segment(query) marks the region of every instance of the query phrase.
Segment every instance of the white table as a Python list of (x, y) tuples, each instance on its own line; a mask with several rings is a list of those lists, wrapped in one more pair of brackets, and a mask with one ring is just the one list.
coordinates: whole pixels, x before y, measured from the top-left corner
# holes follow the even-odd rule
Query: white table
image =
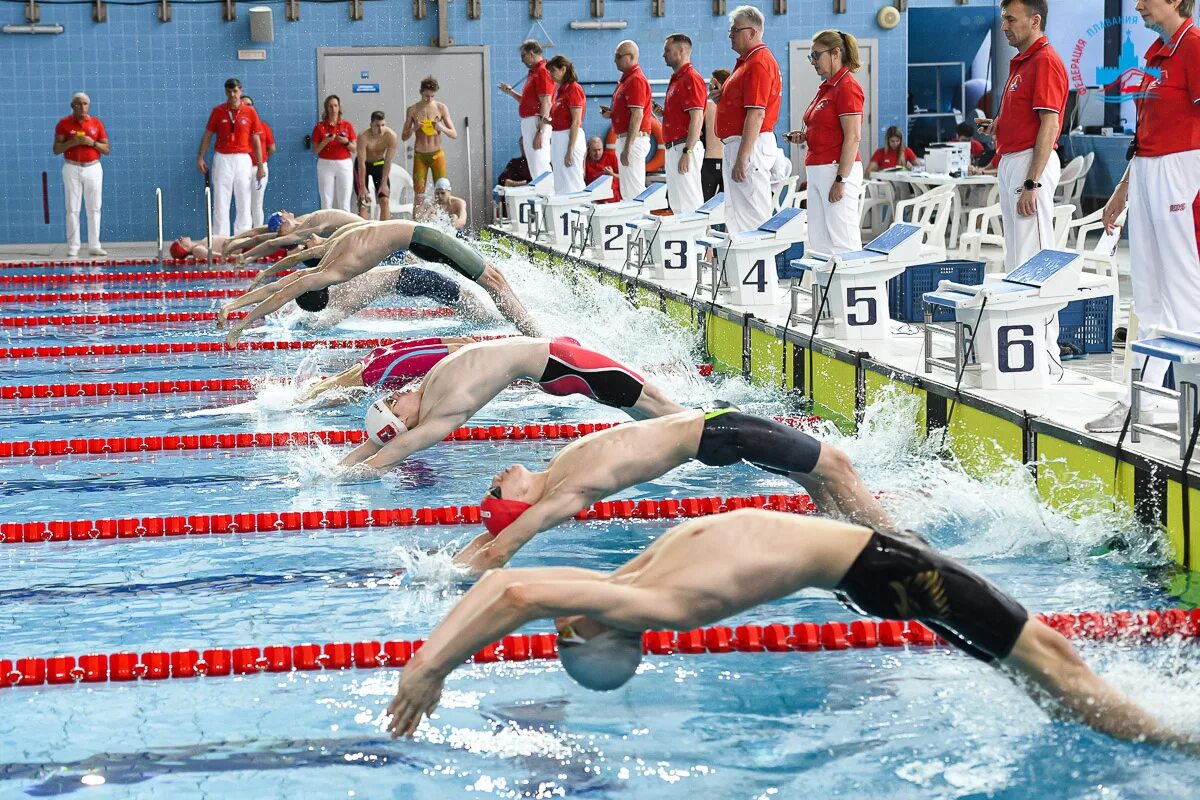
[(960, 219), (964, 210), (964, 190), (969, 192), (971, 188), (978, 186), (992, 186), (998, 182), (995, 175), (974, 175), (963, 177), (953, 177), (946, 174), (891, 169), (877, 171), (871, 174), (871, 179), (883, 180), (895, 184), (905, 184), (918, 188), (922, 193), (933, 187), (949, 184), (954, 184), (957, 190), (953, 196), (952, 218), (949, 228), (949, 236), (948, 247), (952, 249), (957, 247), (960, 225)]

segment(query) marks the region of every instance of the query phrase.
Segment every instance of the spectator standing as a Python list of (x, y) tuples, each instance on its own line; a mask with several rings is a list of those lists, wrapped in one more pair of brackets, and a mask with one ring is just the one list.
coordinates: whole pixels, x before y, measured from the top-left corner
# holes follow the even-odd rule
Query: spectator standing
[(621, 200), (621, 191), (617, 159), (614, 151), (606, 148), (602, 139), (597, 136), (588, 138), (584, 174), (585, 186), (603, 175), (608, 175), (613, 178), (611, 188), (613, 197), (609, 200), (599, 202), (616, 202)]
[(541, 45), (535, 40), (530, 39), (523, 42), (520, 47), (520, 59), (529, 71), (521, 93), (517, 94), (508, 83), (497, 84), (500, 90), (517, 100), (525, 152), (531, 174), (535, 177), (551, 169), (551, 143), (549, 118), (555, 85), (548, 72)]
[(372, 181), (379, 210), (379, 220), (384, 221), (390, 219), (390, 170), (397, 150), (398, 140), (396, 132), (387, 125), (385, 112), (377, 110), (372, 112), (369, 124), (359, 139), (356, 155), (356, 177), (360, 214), (365, 219), (370, 219), (370, 192), (367, 181)]
[(674, 214), (685, 214), (693, 212), (704, 202), (701, 174), (702, 167), (700, 148), (707, 94), (706, 82), (691, 63), (692, 41), (686, 34), (674, 33), (665, 40), (663, 54), (664, 61), (673, 71), (661, 110), (662, 120), (662, 136), (666, 150), (665, 159), (665, 173), (670, 206)]
[(357, 149), (356, 132), (351, 124), (342, 118), (340, 99), (337, 95), (329, 95), (324, 102), (324, 117), (314, 128), (311, 135), (312, 148), (318, 159), (317, 173), (320, 209), (335, 208), (352, 212), (351, 199), (354, 188), (354, 158)]
[(751, 6), (738, 6), (729, 15), (729, 36), (731, 47), (739, 56), (729, 77), (722, 87), (716, 113), (716, 131), (723, 144), (723, 178), (726, 195), (726, 227), (731, 234), (756, 229), (772, 215), (770, 173), (778, 149), (773, 131), (778, 118), (781, 96), (782, 80), (777, 62), (763, 41), (764, 18), (759, 10)]
[(110, 146), (104, 125), (99, 119), (90, 115), (90, 98), (86, 93), (76, 92), (70, 102), (72, 113), (58, 121), (55, 128), (55, 138), (52, 149), (54, 154), (64, 156), (63, 177), (66, 218), (66, 232), (69, 258), (77, 256), (81, 245), (79, 218), (81, 204), (87, 206), (89, 254), (95, 256), (108, 255), (101, 245), (100, 234), (103, 181), (103, 169), (100, 163), (101, 156), (110, 154)]
[[(236, 217), (232, 233), (236, 235), (252, 227), (252, 201), (254, 181), (266, 177), (258, 116), (254, 109), (242, 102), (242, 86), (238, 78), (229, 78), (225, 83), (226, 102), (213, 108), (204, 132), (197, 157), (197, 168), (203, 174), (209, 175), (212, 189), (213, 236), (230, 237), (230, 202), (236, 202)], [(214, 137), (216, 142), (211, 175), (205, 161), (205, 157), (209, 143)]]
[(708, 95), (705, 108), (704, 125), (704, 159), (701, 174), (703, 197), (706, 202), (719, 192), (725, 191), (722, 173), (723, 147), (720, 137), (716, 133), (716, 122), (717, 104), (715, 100), (720, 97), (722, 88), (730, 73), (725, 69), (718, 69), (713, 71), (707, 85)]
[[(614, 92), (611, 106), (604, 115), (610, 118), (616, 141), (620, 178), (625, 197), (632, 199), (645, 190), (645, 166), (650, 144), (649, 135), (651, 128), (651, 92), (649, 83), (639, 65), (639, 48), (632, 40), (624, 40), (617, 45), (614, 55), (614, 63), (622, 75)], [(602, 106), (602, 114), (607, 110)]]
[(447, 106), (435, 98), (440, 86), (434, 76), (426, 76), (420, 83), (421, 100), (408, 107), (400, 138), (405, 141), (415, 136), (412, 169), (416, 205), (424, 204), (428, 177), (432, 175), (434, 184), (447, 176), (445, 156), (440, 137), (443, 133), (452, 139), (457, 139), (457, 132)]
[[(264, 225), (264, 206), (265, 194), (269, 180), (269, 159), (276, 151), (276, 144), (272, 128), (259, 116), (259, 132), (262, 151), (263, 177), (254, 181), (251, 209), (252, 213), (252, 227), (258, 227)], [(253, 99), (247, 95), (243, 95), (242, 102), (257, 112)]]
[(586, 97), (572, 62), (561, 54), (547, 62), (547, 70), (558, 86), (550, 111), (552, 165), (554, 190), (557, 194), (582, 191), (585, 185), (584, 179), (585, 139), (582, 128), (586, 107)]

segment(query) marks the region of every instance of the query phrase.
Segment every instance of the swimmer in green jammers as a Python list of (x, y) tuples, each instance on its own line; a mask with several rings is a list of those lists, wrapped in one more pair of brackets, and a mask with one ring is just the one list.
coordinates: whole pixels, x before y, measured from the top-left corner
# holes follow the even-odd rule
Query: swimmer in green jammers
[(502, 313), (526, 336), (539, 336), (539, 331), (501, 272), (466, 242), (430, 226), (403, 220), (389, 220), (344, 227), (320, 245), (321, 258), (316, 266), (298, 271), (273, 284), (250, 291), (220, 309), (218, 325), (223, 325), (233, 310), (257, 304), (247, 316), (232, 326), (226, 340), (230, 346), (236, 344), (243, 330), (249, 325), (307, 293), (316, 293), (352, 279), (375, 267), (398, 250), (406, 250), (419, 259), (448, 265), (465, 277), (479, 284), (492, 298)]
[(412, 736), (424, 716), (436, 710), (446, 676), (485, 646), (537, 619), (555, 619), (560, 660), (568, 674), (584, 687), (601, 691), (617, 689), (635, 675), (642, 658), (642, 633), (648, 630), (693, 630), (811, 587), (835, 592), (857, 612), (890, 619), (916, 619), (927, 625), (956, 647), (1036, 687), (1033, 697), (1112, 737), (1198, 749), (1198, 740), (1172, 731), (1093, 673), (1063, 636), (1030, 615), (1018, 602), (956, 561), (941, 555), (915, 534), (883, 531), (828, 519), (747, 509), (686, 522), (668, 531), (637, 556), (611, 573), (565, 566), (491, 571), (465, 593), (403, 669), (397, 694), (388, 707), (392, 736)]

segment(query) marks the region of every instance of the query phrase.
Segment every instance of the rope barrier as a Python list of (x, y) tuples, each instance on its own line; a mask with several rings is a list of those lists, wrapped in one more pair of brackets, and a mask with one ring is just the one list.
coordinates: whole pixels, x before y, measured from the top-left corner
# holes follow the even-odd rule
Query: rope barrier
[[(0, 269), (51, 268), (59, 268), (63, 267), (85, 269), (113, 266), (160, 266), (191, 266), (209, 263), (208, 259), (199, 259), (189, 257), (181, 259), (169, 258), (160, 260), (156, 258), (146, 259), (80, 259), (35, 261), (8, 261), (0, 262)], [(213, 256), (210, 262), (216, 264), (231, 264), (236, 262), (236, 257)], [(254, 260), (263, 263), (273, 263), (280, 258), (269, 255)]]
[(17, 358), (40, 358), (145, 355), (165, 355), (241, 351), (303, 350), (324, 347), (332, 349), (368, 349), (391, 344), (399, 339), (364, 339), (329, 340), (257, 341), (239, 342), (235, 347), (229, 348), (222, 342), (186, 342), (53, 346), (22, 347), (0, 348), (0, 359)]
[(12, 386), (0, 386), (0, 399), (20, 399), (89, 396), (118, 396), (148, 394), (161, 394), (218, 391), (236, 391), (253, 389), (257, 382), (249, 379), (200, 379), (196, 380), (175, 380), (66, 384), (47, 384)]
[[(424, 639), (380, 641), (370, 640), (222, 648), (162, 650), (0, 659), (0, 688), (83, 683), (127, 682), (309, 671), (404, 667), (424, 644)], [(856, 619), (849, 623), (843, 621), (760, 624), (704, 627), (688, 631), (644, 631), (641, 649), (648, 655), (815, 652), (884, 647), (927, 647), (946, 644), (932, 631), (918, 621)], [(1196, 638), (1200, 633), (1200, 610), (1164, 610), (1037, 614), (1037, 618), (1069, 638), (1099, 641), (1128, 641), (1148, 643), (1170, 637)], [(557, 633), (512, 634), (479, 650), (471, 659), (475, 664), (557, 659)]]
[[(148, 282), (173, 282), (215, 280), (250, 280), (258, 274), (258, 270), (244, 269), (242, 270), (197, 270), (168, 273), (156, 272), (122, 272), (99, 274), (65, 275), (0, 275), (0, 285), (17, 284), (23, 285), (34, 284), (50, 284), (55, 285), (93, 283)], [(277, 274), (280, 278), (292, 273), (285, 270)]]
[[(0, 317), (0, 327), (31, 327), (126, 324), (152, 324), (190, 322), (215, 322), (219, 314), (214, 311), (196, 312), (167, 312), (99, 314), (82, 314), (16, 317)], [(359, 312), (364, 317), (382, 319), (419, 319), (446, 317), (454, 315), (454, 310), (447, 307), (429, 308), (369, 308)], [(232, 321), (244, 318), (247, 312), (236, 312), (228, 317)]]
[(245, 292), (235, 289), (209, 289), (205, 290), (165, 290), (112, 292), (108, 291), (89, 292), (53, 293), (0, 294), (0, 304), (33, 303), (141, 301), (164, 300), (214, 299), (230, 299), (239, 297)]
[[(262, 532), (338, 530), (396, 526), (431, 525), (478, 525), (482, 523), (479, 505), (437, 507), (269, 512), (250, 512), (231, 514), (213, 514), (0, 523), (0, 544), (14, 544), (48, 542), (82, 542)], [(796, 513), (812, 513), (816, 509), (808, 495), (759, 495), (743, 497), (704, 497), (601, 501), (575, 515), (575, 520), (650, 519), (677, 519), (712, 515), (749, 507)]]

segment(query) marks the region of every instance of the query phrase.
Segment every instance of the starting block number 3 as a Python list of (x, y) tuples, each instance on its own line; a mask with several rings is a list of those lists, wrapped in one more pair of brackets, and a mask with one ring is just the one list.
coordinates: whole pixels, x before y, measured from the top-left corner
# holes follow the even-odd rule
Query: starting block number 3
[[(688, 265), (688, 240), (669, 240), (664, 242), (663, 247), (663, 265), (664, 269), (685, 269)], [(674, 259), (678, 259), (677, 264)]]

